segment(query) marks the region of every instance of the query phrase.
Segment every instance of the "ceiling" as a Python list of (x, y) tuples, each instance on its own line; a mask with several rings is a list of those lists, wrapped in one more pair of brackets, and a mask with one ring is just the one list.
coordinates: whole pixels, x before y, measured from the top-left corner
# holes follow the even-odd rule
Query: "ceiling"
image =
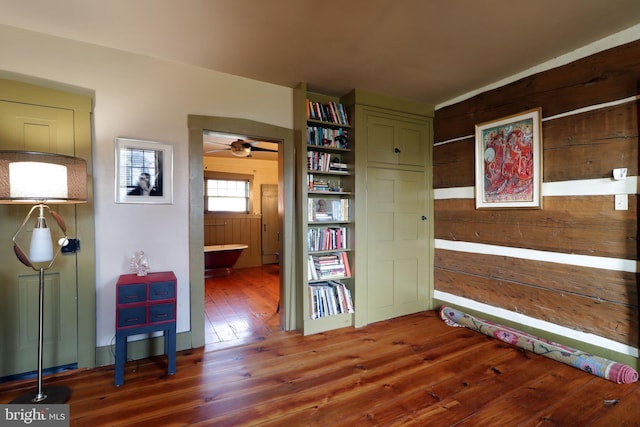
[(206, 68), (288, 87), (306, 80), (310, 89), (332, 95), (341, 95), (357, 88), (437, 105), (496, 82), (640, 23), (640, 0), (270, 0), (0, 0), (0, 23), (72, 39)]

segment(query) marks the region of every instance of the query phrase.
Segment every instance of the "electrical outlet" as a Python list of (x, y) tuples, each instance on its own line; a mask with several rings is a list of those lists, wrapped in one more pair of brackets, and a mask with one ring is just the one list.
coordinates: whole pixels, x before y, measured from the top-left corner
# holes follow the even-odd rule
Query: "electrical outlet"
[(615, 195), (615, 210), (628, 210), (628, 195), (626, 194), (622, 194), (618, 195)]

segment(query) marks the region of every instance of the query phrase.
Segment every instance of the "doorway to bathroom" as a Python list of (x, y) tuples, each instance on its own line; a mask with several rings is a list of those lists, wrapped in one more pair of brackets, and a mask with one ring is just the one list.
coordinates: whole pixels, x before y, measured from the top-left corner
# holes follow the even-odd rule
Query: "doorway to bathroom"
[[(294, 202), (294, 151), (292, 130), (241, 119), (195, 116), (189, 116), (190, 143), (190, 246), (192, 255), (190, 259), (191, 285), (191, 334), (193, 347), (233, 345), (262, 337), (270, 330), (287, 331), (296, 328), (293, 279), (296, 274), (292, 256), (294, 224), (293, 210)], [(202, 249), (205, 244), (205, 192), (203, 175), (213, 163), (224, 173), (236, 173), (253, 175), (250, 210), (241, 214), (248, 218), (259, 217), (258, 227), (239, 227), (250, 235), (248, 239), (257, 239), (248, 247), (258, 248), (258, 261), (246, 263), (248, 254), (242, 264), (239, 259), (228, 276), (204, 278), (204, 266)], [(267, 199), (275, 197), (277, 212), (266, 213), (263, 224), (262, 200), (264, 195)], [(232, 138), (230, 142), (205, 147), (205, 140), (212, 135)], [(268, 182), (261, 170), (268, 162), (272, 162), (277, 178), (272, 182)], [(270, 250), (260, 242), (265, 235), (264, 228), (279, 240)], [(211, 162), (205, 158), (206, 151), (216, 151), (227, 158)], [(274, 185), (277, 190), (274, 195), (273, 188), (265, 187), (262, 194), (262, 184)], [(275, 217), (277, 231), (269, 230)], [(216, 302), (216, 314), (211, 311)], [(264, 156), (272, 156), (272, 160), (267, 160)], [(226, 318), (219, 317), (225, 312)]]
[(279, 293), (279, 241), (280, 227), (278, 213), (278, 143), (256, 139), (250, 136), (205, 130), (203, 134), (204, 194), (205, 201), (204, 224), (205, 264), (205, 345), (209, 349), (235, 345), (266, 337), (274, 328), (280, 330), (278, 311)]

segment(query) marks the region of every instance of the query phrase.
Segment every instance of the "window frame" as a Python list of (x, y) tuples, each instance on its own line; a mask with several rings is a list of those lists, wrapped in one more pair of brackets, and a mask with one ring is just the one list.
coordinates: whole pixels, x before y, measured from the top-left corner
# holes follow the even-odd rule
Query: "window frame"
[[(247, 174), (240, 174), (220, 172), (215, 172), (205, 171), (204, 176), (204, 214), (249, 214), (252, 212), (253, 204), (253, 182), (254, 176)], [(207, 209), (209, 196), (207, 192), (208, 190), (207, 180), (214, 180), (237, 181), (247, 182), (249, 187), (248, 190), (247, 203), (247, 207), (246, 211), (211, 211)]]

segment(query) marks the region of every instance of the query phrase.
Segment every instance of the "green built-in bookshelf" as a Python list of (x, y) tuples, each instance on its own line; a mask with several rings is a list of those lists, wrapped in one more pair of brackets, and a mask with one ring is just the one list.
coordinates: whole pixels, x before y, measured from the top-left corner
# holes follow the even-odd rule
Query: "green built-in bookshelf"
[(354, 166), (353, 136), (348, 111), (338, 98), (308, 91), (305, 83), (301, 83), (295, 90), (294, 98), (296, 139), (298, 149), (299, 183), (298, 196), (302, 218), (299, 235), (305, 241), (299, 242), (302, 249), (301, 260), (306, 264), (300, 268), (300, 303), (302, 309), (298, 321), (303, 334), (311, 334), (354, 325), (355, 273), (353, 262), (353, 252), (355, 245), (355, 219)]

